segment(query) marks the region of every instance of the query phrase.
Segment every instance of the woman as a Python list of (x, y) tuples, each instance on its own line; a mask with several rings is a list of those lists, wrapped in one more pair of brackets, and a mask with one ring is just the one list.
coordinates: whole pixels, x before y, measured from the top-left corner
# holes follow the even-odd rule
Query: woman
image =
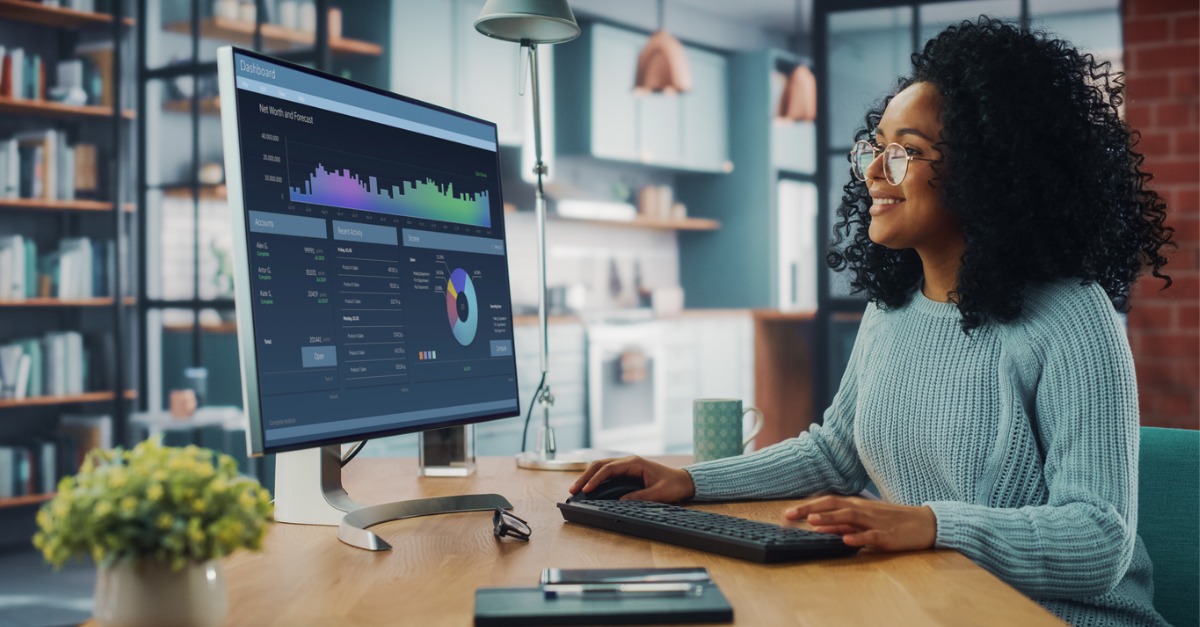
[(983, 17), (945, 30), (913, 58), (914, 68), (882, 106), (868, 114), (851, 159), (854, 178), (845, 186), (831, 267), (851, 271), (853, 287), (870, 298), (846, 373), (822, 425), (754, 454), (673, 469), (638, 458), (598, 461), (574, 483), (571, 492), (588, 491), (613, 474), (640, 475), (647, 487), (626, 497), (664, 501), (797, 497), (823, 492), (857, 495), (873, 479), (884, 500), (825, 495), (783, 512), (789, 520), (805, 520), (819, 531), (841, 534), (845, 543), (888, 551), (955, 548), (1070, 623), (1089, 625), (1165, 624), (1152, 607), (1151, 563), (1137, 534), (1136, 482), (1139, 418), (1135, 375), (1120, 313), (1127, 311), (1131, 285), (1145, 266), (1169, 285), (1160, 251), (1173, 232), (1163, 225), (1165, 204), (1149, 189), (1129, 132), (1117, 116), (1123, 88), (1118, 76), (1068, 45)]

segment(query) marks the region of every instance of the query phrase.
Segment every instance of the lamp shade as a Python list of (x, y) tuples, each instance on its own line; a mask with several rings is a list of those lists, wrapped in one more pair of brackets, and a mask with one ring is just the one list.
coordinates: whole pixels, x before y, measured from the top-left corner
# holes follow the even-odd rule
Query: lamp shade
[(580, 30), (567, 0), (488, 0), (473, 24), (477, 31), (490, 37), (507, 41), (540, 44), (556, 44), (572, 40), (579, 36)]
[(804, 65), (798, 65), (789, 76), (781, 97), (777, 114), (780, 119), (795, 121), (814, 121), (817, 113), (817, 107), (816, 80), (810, 69)]
[(678, 93), (691, 91), (693, 83), (685, 48), (679, 40), (664, 30), (659, 30), (650, 36), (639, 55), (636, 71), (634, 91), (638, 93)]

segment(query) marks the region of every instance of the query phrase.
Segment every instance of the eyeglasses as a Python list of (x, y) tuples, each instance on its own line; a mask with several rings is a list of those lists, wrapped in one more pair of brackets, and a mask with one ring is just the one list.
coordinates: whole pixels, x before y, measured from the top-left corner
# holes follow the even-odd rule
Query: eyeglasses
[(498, 540), (506, 536), (525, 541), (528, 541), (532, 532), (527, 522), (511, 513), (497, 506), (494, 512), (493, 518), (494, 534)]
[(887, 182), (893, 185), (898, 185), (904, 180), (909, 164), (913, 160), (932, 162), (939, 160), (916, 157), (909, 154), (905, 148), (897, 143), (891, 143), (881, 150), (867, 140), (859, 140), (850, 153), (850, 158), (853, 174), (859, 181), (867, 181), (866, 172), (877, 157), (879, 152), (883, 152), (883, 173)]

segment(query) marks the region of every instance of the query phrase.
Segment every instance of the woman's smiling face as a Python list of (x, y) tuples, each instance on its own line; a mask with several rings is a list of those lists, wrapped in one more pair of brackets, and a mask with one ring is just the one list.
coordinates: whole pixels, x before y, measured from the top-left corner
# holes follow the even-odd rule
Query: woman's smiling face
[[(906, 175), (898, 186), (890, 184), (884, 176), (882, 159), (876, 158), (866, 171), (866, 183), (872, 199), (870, 210), (871, 220), (868, 233), (872, 241), (892, 249), (915, 249), (924, 256), (961, 242), (962, 235), (953, 216), (943, 208), (936, 182), (932, 183), (936, 175), (930, 162), (917, 160), (909, 161)], [(876, 145), (881, 148), (891, 143), (901, 144), (911, 156), (928, 159), (939, 159), (942, 155), (933, 146), (941, 140), (941, 97), (935, 86), (929, 83), (919, 82), (904, 89), (889, 102), (876, 130)]]

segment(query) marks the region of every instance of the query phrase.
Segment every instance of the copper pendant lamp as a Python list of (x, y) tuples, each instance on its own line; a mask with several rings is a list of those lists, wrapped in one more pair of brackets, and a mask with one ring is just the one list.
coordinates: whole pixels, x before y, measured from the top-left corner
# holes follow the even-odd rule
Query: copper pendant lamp
[[(783, 121), (802, 122), (814, 121), (817, 113), (817, 105), (816, 80), (811, 70), (805, 65), (801, 64), (794, 68), (788, 77), (777, 110), (777, 117)], [(801, 18), (803, 10), (801, 0), (797, 0), (795, 16), (795, 37), (799, 38), (801, 31)]]
[(680, 41), (664, 30), (664, 0), (658, 0), (658, 30), (650, 36), (638, 57), (634, 89), (635, 93), (681, 93), (690, 91), (693, 85), (692, 76), (684, 47)]

